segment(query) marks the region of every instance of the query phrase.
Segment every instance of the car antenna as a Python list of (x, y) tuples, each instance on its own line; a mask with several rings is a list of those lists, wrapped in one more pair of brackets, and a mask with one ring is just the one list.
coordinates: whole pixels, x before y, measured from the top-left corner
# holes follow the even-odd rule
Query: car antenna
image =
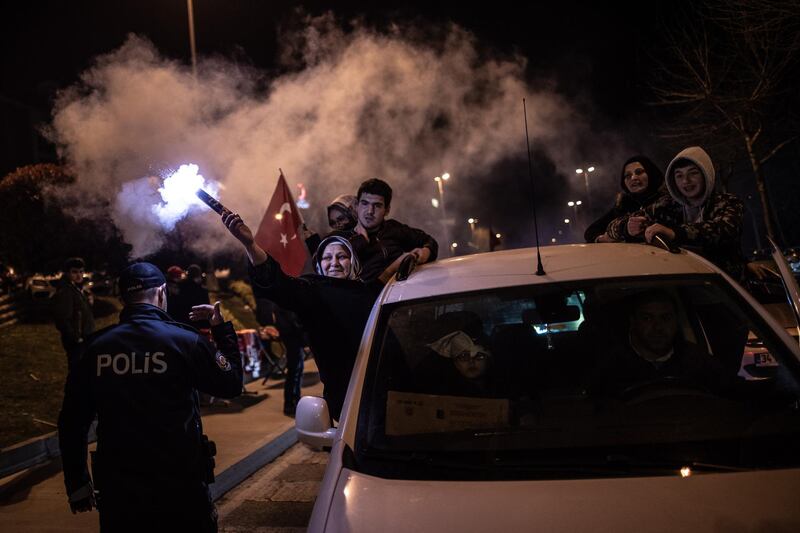
[(532, 170), (532, 162), (527, 120), (526, 100), (523, 96), (524, 119), (526, 138), (526, 144), (528, 160), (528, 167), (531, 184), (533, 211), (534, 226), (536, 242), (537, 256), (537, 268), (536, 275), (540, 276), (545, 275), (541, 259), (538, 229), (538, 224), (536, 210), (536, 206), (535, 185)]

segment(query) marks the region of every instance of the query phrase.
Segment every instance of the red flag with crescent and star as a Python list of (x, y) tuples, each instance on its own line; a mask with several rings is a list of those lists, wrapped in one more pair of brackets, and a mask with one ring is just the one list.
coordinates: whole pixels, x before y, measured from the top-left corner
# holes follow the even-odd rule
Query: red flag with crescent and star
[(296, 277), (300, 275), (309, 257), (302, 231), (303, 222), (281, 170), (278, 182), (267, 209), (255, 235), (255, 241), (260, 246), (281, 265), (281, 269), (288, 275)]

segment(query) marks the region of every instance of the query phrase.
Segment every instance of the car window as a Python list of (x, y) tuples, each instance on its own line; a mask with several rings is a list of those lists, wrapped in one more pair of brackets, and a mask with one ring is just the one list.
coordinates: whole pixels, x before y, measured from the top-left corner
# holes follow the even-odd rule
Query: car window
[[(428, 457), (428, 466), (446, 458), (450, 476), (454, 462), (462, 461), (456, 472), (504, 477), (517, 475), (502, 469), (503, 461), (548, 467), (548, 476), (554, 475), (552, 466), (572, 464), (606, 468), (609, 456), (629, 457), (631, 463), (686, 464), (719, 464), (739, 468), (798, 462), (795, 445), (783, 448), (792, 452), (773, 453), (780, 442), (800, 442), (798, 364), (792, 353), (748, 304), (718, 277), (653, 277), (499, 289), (386, 306), (382, 312), (368, 368), (359, 416), (357, 450), (362, 466), (376, 475), (397, 474), (397, 457)], [(410, 462), (404, 469), (419, 477), (436, 476), (436, 470)], [(563, 475), (575, 475), (566, 466)]]

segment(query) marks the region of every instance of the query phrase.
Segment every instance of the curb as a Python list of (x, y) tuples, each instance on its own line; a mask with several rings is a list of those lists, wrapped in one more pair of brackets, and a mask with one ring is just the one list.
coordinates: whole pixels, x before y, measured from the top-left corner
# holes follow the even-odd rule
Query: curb
[(244, 457), (215, 476), (215, 482), (209, 485), (212, 500), (216, 501), (251, 475), (283, 453), (297, 442), (297, 435), (294, 425), (274, 439)]
[[(41, 436), (32, 438), (0, 450), (0, 479), (60, 456), (57, 432), (52, 432)], [(93, 422), (89, 429), (88, 438), (89, 443), (94, 442), (96, 438), (95, 427), (97, 422)]]
[[(217, 474), (215, 482), (209, 485), (212, 500), (216, 501), (251, 475), (286, 451), (298, 441), (294, 424), (275, 438)], [(44, 463), (60, 456), (57, 431), (43, 436), (34, 438), (4, 449), (0, 455), (0, 478), (4, 478), (21, 471)], [(96, 440), (94, 422), (89, 431), (90, 442)]]

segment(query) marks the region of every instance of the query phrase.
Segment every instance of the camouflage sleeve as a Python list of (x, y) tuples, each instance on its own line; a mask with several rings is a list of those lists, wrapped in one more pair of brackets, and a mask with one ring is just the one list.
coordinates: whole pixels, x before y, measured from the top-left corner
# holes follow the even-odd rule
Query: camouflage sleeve
[(627, 224), (630, 214), (626, 214), (612, 220), (607, 226), (606, 232), (610, 238), (616, 241), (625, 241), (630, 238), (627, 234)]
[(743, 215), (743, 205), (739, 198), (731, 194), (718, 194), (715, 198), (706, 218), (700, 222), (692, 223), (684, 223), (677, 226), (675, 230), (677, 243), (703, 247), (708, 246), (717, 246), (725, 242), (739, 239), (741, 235)]

